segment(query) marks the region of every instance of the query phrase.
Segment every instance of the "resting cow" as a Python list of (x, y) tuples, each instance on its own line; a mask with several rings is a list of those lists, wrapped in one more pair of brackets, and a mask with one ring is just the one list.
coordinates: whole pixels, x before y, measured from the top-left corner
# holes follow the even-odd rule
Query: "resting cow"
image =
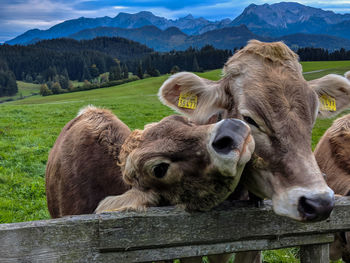
[[(272, 199), (274, 211), (278, 214), (306, 222), (323, 220), (328, 217), (334, 207), (334, 192), (327, 186), (311, 150), (311, 132), (317, 116), (332, 116), (348, 107), (350, 99), (350, 86), (342, 85), (330, 78), (308, 83), (303, 78), (301, 65), (298, 61), (298, 56), (281, 42), (265, 43), (253, 39), (249, 44), (230, 58), (223, 68), (223, 77), (218, 81), (213, 81), (202, 78), (192, 73), (184, 72), (173, 75), (163, 84), (159, 91), (160, 100), (166, 105), (186, 115), (194, 122), (204, 124), (221, 117), (226, 118), (237, 118), (245, 121), (250, 125), (256, 145), (252, 161), (247, 164), (242, 175), (242, 182), (248, 190), (259, 197)], [(198, 102), (194, 107), (184, 107), (182, 101), (190, 99)], [(336, 103), (336, 108), (331, 106)]]
[(251, 136), (249, 126), (240, 120), (228, 119), (215, 124), (207, 125), (196, 125), (184, 117), (175, 115), (165, 118), (159, 122), (146, 125), (144, 131), (136, 130), (131, 132), (129, 128), (108, 110), (100, 109), (91, 106), (82, 110), (79, 115), (67, 124), (63, 129), (49, 155), (46, 172), (46, 191), (49, 212), (53, 218), (77, 214), (85, 214), (107, 210), (143, 209), (148, 206), (155, 206), (165, 204), (178, 205), (187, 210), (208, 210), (224, 200), (235, 189), (244, 166), (249, 160), (254, 149), (254, 141)]
[[(350, 113), (336, 120), (330, 128), (326, 132), (318, 143), (314, 153), (319, 166), (322, 172), (326, 173), (326, 180), (329, 186), (334, 190), (336, 194), (347, 196), (350, 196)], [(330, 258), (333, 260), (337, 260), (341, 258), (346, 262), (350, 262), (350, 232), (344, 232), (335, 234), (335, 240), (330, 247)]]

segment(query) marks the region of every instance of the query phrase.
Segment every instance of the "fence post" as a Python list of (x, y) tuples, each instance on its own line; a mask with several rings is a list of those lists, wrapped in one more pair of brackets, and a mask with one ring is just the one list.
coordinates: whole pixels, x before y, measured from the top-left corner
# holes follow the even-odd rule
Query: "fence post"
[(306, 245), (300, 247), (300, 262), (303, 263), (328, 263), (330, 262), (329, 257), (329, 245), (328, 243), (326, 244)]

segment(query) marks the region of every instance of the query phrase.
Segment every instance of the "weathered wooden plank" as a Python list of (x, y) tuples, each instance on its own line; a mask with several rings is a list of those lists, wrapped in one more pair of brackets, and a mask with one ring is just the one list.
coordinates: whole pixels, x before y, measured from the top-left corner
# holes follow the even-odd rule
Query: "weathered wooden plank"
[(97, 215), (80, 216), (70, 217), (54, 220), (28, 222), (15, 224), (6, 224), (0, 225), (0, 262), (4, 263), (21, 262), (91, 262), (95, 256), (97, 251), (96, 247), (98, 236), (98, 225), (99, 221)]
[(266, 250), (310, 244), (328, 243), (334, 240), (333, 234), (323, 234), (321, 235), (311, 235), (292, 237), (294, 236), (283, 237), (279, 239), (272, 239), (250, 240), (231, 242), (227, 242), (215, 244), (193, 245), (170, 247), (155, 248), (135, 250), (131, 251), (107, 252), (99, 254), (96, 258), (96, 262), (121, 262), (125, 263), (138, 262), (150, 262), (156, 260), (168, 260), (178, 258), (209, 255), (237, 252), (251, 250)]
[[(173, 257), (202, 255), (256, 249), (270, 249), (280, 247), (330, 242), (329, 236), (323, 234), (329, 233), (339, 230), (350, 230), (350, 198), (342, 198), (336, 200), (336, 206), (330, 218), (323, 222), (305, 224), (275, 215), (272, 210), (271, 203), (267, 202), (260, 208), (250, 206), (242, 207), (241, 203), (233, 205), (225, 205), (206, 213), (195, 213), (191, 214), (172, 208), (152, 208), (143, 213), (132, 212), (76, 216), (52, 220), (0, 225), (0, 262), (89, 262), (111, 258), (112, 259), (120, 252), (124, 252), (123, 262), (128, 262), (127, 258), (135, 258), (140, 261), (163, 259), (168, 259)], [(157, 258), (151, 257), (158, 254)]]
[(301, 263), (329, 263), (329, 244), (319, 244), (315, 245), (306, 245), (301, 247), (300, 250), (300, 259)]
[(275, 214), (272, 209), (271, 202), (266, 202), (261, 208), (251, 207), (239, 207), (231, 206), (223, 208), (221, 207), (206, 213), (194, 213), (190, 214), (185, 212), (179, 211), (174, 208), (153, 208), (144, 213), (134, 213), (136, 212), (105, 214), (101, 215), (100, 230), (100, 240), (99, 249), (110, 251), (122, 251), (136, 249), (144, 247), (165, 247), (181, 245), (185, 244), (190, 245), (211, 244), (236, 241), (258, 239), (277, 239), (284, 236), (310, 234), (315, 234), (333, 232), (342, 229), (350, 230), (350, 219), (349, 198), (339, 198), (330, 218), (325, 221), (313, 223), (304, 223), (295, 221)]

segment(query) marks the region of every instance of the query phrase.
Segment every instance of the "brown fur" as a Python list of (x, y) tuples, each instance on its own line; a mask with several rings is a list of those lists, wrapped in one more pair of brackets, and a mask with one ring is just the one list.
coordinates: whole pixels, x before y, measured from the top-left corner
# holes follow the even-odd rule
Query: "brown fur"
[[(314, 153), (318, 164), (322, 172), (326, 174), (326, 180), (329, 186), (333, 189), (336, 194), (343, 195), (350, 195), (350, 113), (334, 121), (332, 126), (327, 130), (318, 143)], [(337, 233), (335, 236), (335, 240), (330, 247), (330, 258), (333, 260), (337, 260), (341, 258), (346, 262), (350, 262), (350, 241), (349, 237), (350, 233)]]
[[(253, 39), (248, 45), (238, 52), (227, 61), (223, 69), (223, 78), (218, 81), (209, 81), (189, 73), (180, 73), (169, 78), (162, 86), (159, 92), (159, 96), (163, 103), (187, 115), (195, 122), (204, 123), (214, 118), (221, 112), (225, 112), (227, 117), (243, 119), (247, 116), (254, 120), (260, 128), (252, 127), (253, 135), (256, 141), (255, 155), (264, 161), (263, 173), (273, 175), (268, 178), (259, 179), (264, 185), (251, 185), (258, 181), (254, 178), (247, 183), (249, 188), (261, 197), (271, 198), (273, 194), (287, 188), (294, 187), (317, 188), (326, 186), (312, 154), (310, 146), (311, 142), (311, 131), (316, 118), (318, 103), (317, 93), (318, 87), (311, 89), (302, 76), (302, 69), (297, 55), (281, 42), (265, 43)], [(198, 95), (198, 107), (193, 110), (180, 108), (177, 104), (179, 93), (184, 91)], [(248, 165), (257, 177), (261, 178), (260, 171), (254, 166)], [(339, 88), (340, 93), (335, 94), (337, 99), (349, 89)]]
[[(327, 77), (311, 83), (306, 82), (302, 74), (302, 68), (298, 60), (298, 56), (282, 42), (268, 43), (252, 40), (246, 46), (231, 57), (225, 64), (223, 71), (223, 77), (217, 81), (206, 80), (188, 72), (179, 73), (170, 77), (161, 87), (158, 94), (164, 104), (190, 117), (194, 122), (201, 123), (211, 122), (224, 111), (227, 118), (238, 118), (251, 123), (252, 133), (256, 143), (254, 158), (246, 167), (243, 173), (241, 181), (249, 190), (261, 198), (272, 198), (274, 206), (274, 211), (279, 214), (299, 220), (307, 220), (298, 208), (298, 203), (301, 197), (322, 199), (332, 207), (333, 193), (327, 186), (318, 167), (311, 150), (311, 132), (317, 116), (329, 116), (337, 114), (349, 106), (350, 98), (350, 86), (344, 78)], [(178, 102), (181, 92), (191, 93), (198, 97), (198, 106), (194, 109), (185, 109), (178, 106)], [(326, 110), (318, 110), (318, 96), (327, 94), (333, 97), (337, 102), (337, 110), (333, 112)]]
[[(193, 124), (186, 118), (179, 116), (170, 116), (157, 123), (146, 125), (144, 131), (136, 130), (132, 132), (115, 116), (110, 111), (91, 107), (87, 107), (74, 119), (65, 126), (50, 153), (46, 173), (46, 184), (48, 207), (52, 217), (59, 217), (67, 215), (97, 212), (108, 210), (118, 211), (131, 209), (140, 211), (146, 207), (167, 204), (182, 206), (185, 210), (207, 210), (225, 200), (235, 188), (238, 182), (244, 165), (250, 158), (254, 144), (247, 126), (237, 121), (243, 128), (237, 139), (237, 148), (231, 150), (237, 152), (230, 157), (221, 155), (209, 147), (210, 140), (216, 133), (221, 124), (204, 125), (200, 126)], [(155, 170), (159, 164), (167, 164), (168, 168), (163, 177), (156, 177)]]
[(294, 62), (299, 60), (299, 56), (292, 51), (282, 42), (265, 43), (257, 40), (250, 40), (246, 46), (235, 54), (233, 57), (231, 57), (225, 65), (227, 68), (233, 62), (238, 60), (242, 57), (246, 56), (248, 54), (253, 54), (258, 56), (266, 60), (274, 63), (278, 63), (283, 65), (287, 65), (290, 61)]
[(318, 143), (314, 153), (321, 171), (327, 175), (326, 180), (328, 185), (334, 190), (336, 194), (347, 195), (350, 193), (350, 115), (346, 115), (334, 121), (333, 125), (327, 130)]
[(117, 164), (120, 147), (130, 133), (130, 129), (118, 119), (110, 111), (101, 109), (87, 108), (85, 112), (68, 123), (62, 130), (56, 142), (49, 155), (46, 171), (46, 190), (48, 206), (50, 214), (53, 218), (60, 217), (66, 215), (93, 213), (99, 202), (107, 196), (121, 194), (130, 188), (121, 178), (121, 171)]

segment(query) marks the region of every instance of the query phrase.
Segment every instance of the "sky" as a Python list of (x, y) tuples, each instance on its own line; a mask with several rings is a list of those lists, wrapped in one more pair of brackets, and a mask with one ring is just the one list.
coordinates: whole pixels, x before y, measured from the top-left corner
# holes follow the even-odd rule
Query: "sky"
[[(155, 0), (151, 1), (141, 0), (97, 0), (93, 1), (89, 0), (0, 0), (0, 43), (13, 38), (21, 34), (30, 29), (47, 29), (54, 25), (66, 20), (78, 18), (83, 16), (92, 18), (106, 16), (115, 17), (119, 12), (136, 13), (140, 11), (151, 11), (156, 15), (172, 19), (179, 18), (191, 14), (195, 17), (203, 17), (209, 20), (220, 20), (226, 18), (235, 19), (249, 4), (253, 3), (257, 5), (267, 3), (269, 4), (281, 2), (281, 0), (276, 1), (262, 0), (189, 0), (181, 1)], [(350, 13), (350, 0), (321, 0), (317, 1), (313, 0), (302, 0), (297, 2), (306, 5), (333, 11), (337, 13)]]

